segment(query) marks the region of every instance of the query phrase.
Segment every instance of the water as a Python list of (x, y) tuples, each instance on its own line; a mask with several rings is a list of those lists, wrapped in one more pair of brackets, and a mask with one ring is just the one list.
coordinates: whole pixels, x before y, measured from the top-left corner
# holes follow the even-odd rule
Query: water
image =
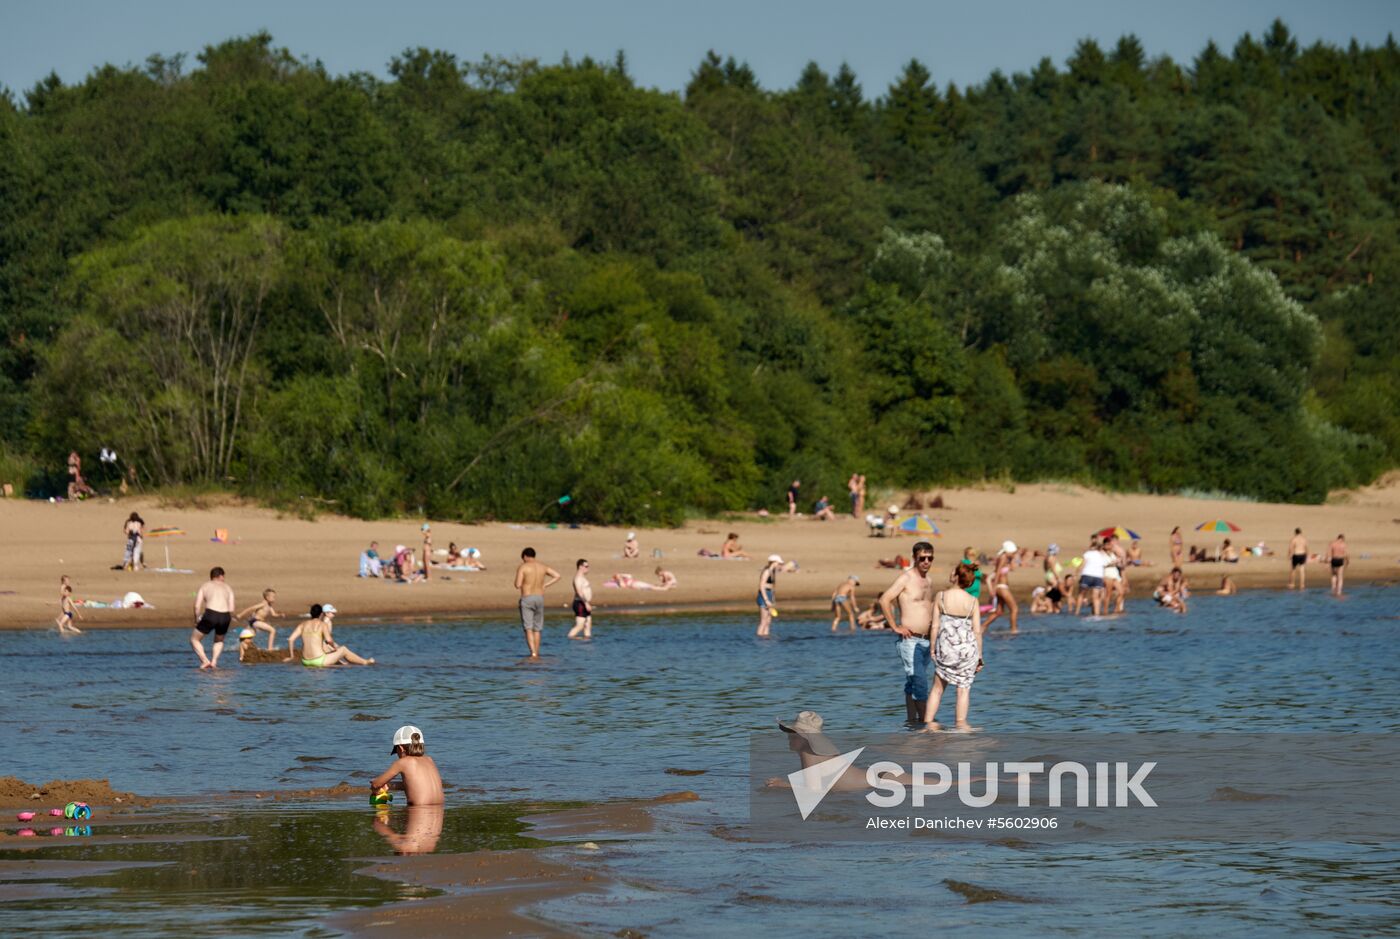
[[(314, 670), (260, 665), (198, 674), (183, 630), (97, 631), (67, 642), (43, 632), (0, 634), (0, 671), (7, 745), (0, 772), (32, 780), (108, 776), (116, 787), (147, 793), (195, 794), (364, 782), (387, 765), (393, 728), (409, 721), (422, 727), (456, 804), (627, 798), (693, 788), (702, 801), (663, 810), (659, 831), (609, 849), (606, 863), (625, 885), (609, 894), (548, 902), (539, 912), (562, 923), (601, 933), (629, 927), (663, 935), (712, 935), (760, 929), (828, 933), (841, 922), (860, 931), (909, 936), (932, 928), (977, 932), (1015, 928), (1053, 934), (1104, 930), (1167, 935), (1204, 931), (1230, 936), (1310, 930), (1372, 935), (1400, 924), (1400, 849), (1343, 845), (1191, 845), (1012, 847), (970, 844), (780, 846), (746, 841), (749, 736), (802, 709), (818, 710), (837, 734), (887, 733), (903, 721), (902, 678), (888, 634), (830, 635), (826, 618), (782, 617), (775, 642), (755, 640), (748, 616), (600, 620), (593, 643), (568, 643), (556, 613), (545, 636), (545, 663), (521, 664), (522, 638), (512, 622), (338, 627), (337, 639), (384, 664), (368, 669)], [(1135, 602), (1126, 617), (1100, 621), (1024, 616), (1020, 636), (989, 635), (984, 670), (973, 691), (972, 723), (1000, 731), (1394, 731), (1400, 723), (1400, 590), (1359, 587), (1343, 602), (1319, 591), (1197, 598), (1184, 618)], [(970, 903), (944, 880), (995, 888), (1035, 902)], [(107, 908), (99, 898), (87, 901), (94, 917)]]

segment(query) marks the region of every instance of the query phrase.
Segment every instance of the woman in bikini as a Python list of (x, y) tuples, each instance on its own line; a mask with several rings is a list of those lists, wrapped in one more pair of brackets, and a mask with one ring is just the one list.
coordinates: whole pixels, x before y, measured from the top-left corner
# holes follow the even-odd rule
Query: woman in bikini
[(309, 619), (299, 625), (288, 640), (288, 662), (293, 661), (296, 640), (300, 639), (302, 644), (301, 663), (304, 667), (317, 668), (328, 667), (344, 662), (356, 665), (373, 665), (376, 660), (362, 658), (346, 647), (335, 645), (331, 635), (333, 627), (331, 618), (338, 612), (333, 606), (316, 604), (311, 607)]
[(1010, 632), (1018, 632), (1019, 607), (1013, 596), (1009, 580), (1009, 575), (1017, 554), (1017, 546), (1009, 540), (1004, 543), (993, 564), (993, 571), (988, 583), (991, 588), (991, 598), (995, 603), (995, 608), (982, 626), (983, 631), (1002, 614), (1003, 609), (1008, 613), (1010, 620)]

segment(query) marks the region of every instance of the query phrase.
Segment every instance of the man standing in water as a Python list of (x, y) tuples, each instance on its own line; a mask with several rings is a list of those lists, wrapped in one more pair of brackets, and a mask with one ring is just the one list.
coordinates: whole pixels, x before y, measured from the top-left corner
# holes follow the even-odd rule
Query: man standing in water
[(572, 605), (574, 616), (574, 625), (567, 635), (569, 639), (591, 640), (592, 600), (592, 589), (587, 577), (589, 562), (585, 559), (579, 559), (576, 566), (576, 574), (573, 580), (574, 599)]
[(521, 598), (519, 604), (522, 627), (531, 659), (539, 659), (544, 612), (544, 590), (561, 579), (561, 575), (552, 569), (536, 560), (536, 552), (531, 546), (522, 551), (520, 564), (515, 575), (514, 586), (519, 590)]
[(1290, 541), (1288, 550), (1291, 567), (1288, 585), (1288, 589), (1294, 589), (1295, 577), (1298, 582), (1298, 590), (1306, 589), (1306, 565), (1308, 557), (1308, 547), (1307, 540), (1303, 535), (1300, 528), (1295, 528), (1295, 532)]
[(1344, 582), (1344, 572), (1349, 563), (1347, 548), (1344, 535), (1339, 533), (1337, 537), (1329, 546), (1328, 556), (1331, 570), (1331, 593), (1337, 597), (1342, 597)]
[[(224, 639), (230, 625), (235, 604), (234, 590), (224, 581), (225, 573), (224, 568), (215, 566), (210, 572), (210, 579), (198, 590), (194, 603), (195, 627), (191, 634), (190, 641), (201, 663), (200, 669), (217, 669), (217, 661), (223, 649)], [(206, 654), (202, 644), (203, 637), (213, 630), (215, 636), (212, 649), (212, 659)]]
[[(933, 615), (933, 593), (928, 573), (934, 559), (934, 551), (931, 543), (922, 540), (912, 547), (913, 566), (902, 573), (879, 598), (879, 605), (888, 623), (899, 638), (898, 648), (905, 675), (904, 692), (908, 724), (920, 723), (930, 690), (931, 668), (930, 644)], [(897, 621), (892, 606), (898, 600), (899, 616)]]

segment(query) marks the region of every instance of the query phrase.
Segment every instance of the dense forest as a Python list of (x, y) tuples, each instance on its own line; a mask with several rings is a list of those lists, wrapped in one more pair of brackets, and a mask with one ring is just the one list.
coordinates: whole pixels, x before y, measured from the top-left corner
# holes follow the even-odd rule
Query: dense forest
[(1301, 47), (1282, 22), (1225, 50), (1208, 44), (1190, 64), (1150, 55), (1133, 35), (1107, 49), (1085, 39), (1069, 59), (958, 89), (912, 60), (889, 89), (866, 90), (849, 68), (807, 67), (789, 90), (762, 89), (747, 65), (710, 53), (680, 95), (637, 86), (625, 61), (462, 60), (445, 51), (405, 50), (385, 77), (333, 74), (255, 34), (206, 48), (193, 63), (154, 54), (142, 67), (102, 67), (71, 87), (54, 77), (0, 99), (0, 472), (35, 496), (63, 491), (65, 454), (114, 447), (140, 487), (200, 486), (368, 516), (412, 510), (457, 519), (550, 517), (667, 523), (698, 513), (776, 505), (792, 477), (835, 497), (855, 470), (877, 487), (1057, 478), (1141, 491), (1217, 490), (1263, 499), (1315, 501), (1400, 463), (1400, 55), (1397, 44)]

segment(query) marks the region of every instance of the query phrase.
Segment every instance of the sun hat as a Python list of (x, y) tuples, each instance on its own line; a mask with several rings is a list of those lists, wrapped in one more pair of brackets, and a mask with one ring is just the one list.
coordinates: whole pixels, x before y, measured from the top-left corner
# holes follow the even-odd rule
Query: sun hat
[(327, 603), (322, 605), (322, 613), (329, 613), (334, 614), (339, 612), (332, 604)]
[(1051, 543), (1047, 549), (1047, 553), (1051, 555), (1057, 555), (1060, 551), (1060, 546), (1056, 543)]
[(470, 557), (479, 557), (481, 553), (480, 549), (475, 547), (470, 547), (466, 549), (466, 555)]
[(888, 510), (889, 515), (897, 515), (899, 512), (899, 507), (896, 505), (891, 505)]
[(421, 530), (425, 532), (431, 530), (431, 524), (425, 523), (421, 526)]
[(395, 554), (401, 553), (405, 550), (405, 546), (401, 544), (397, 544), (395, 548)]
[(792, 721), (779, 720), (778, 725), (783, 731), (803, 737), (818, 756), (837, 756), (841, 751), (821, 732), (824, 725), (823, 718), (815, 712), (809, 710), (800, 712)]
[(253, 629), (249, 628), (245, 628), (240, 631), (238, 638), (240, 639), (250, 639), (255, 637), (255, 633)]
[(1007, 540), (1002, 544), (1001, 552), (1007, 554), (1012, 554), (1016, 553), (1018, 549), (1016, 544), (1012, 540)]
[(784, 563), (782, 557), (777, 554), (771, 554), (767, 559), (769, 563)]
[(419, 728), (413, 725), (402, 725), (395, 733), (393, 739), (393, 746), (407, 746), (413, 743), (413, 736), (417, 735), (419, 743), (425, 743), (423, 735)]

